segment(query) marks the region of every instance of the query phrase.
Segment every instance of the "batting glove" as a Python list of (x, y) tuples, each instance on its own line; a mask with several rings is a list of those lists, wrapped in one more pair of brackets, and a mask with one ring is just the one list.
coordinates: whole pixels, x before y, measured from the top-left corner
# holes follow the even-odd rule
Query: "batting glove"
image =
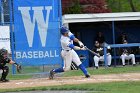
[(86, 48), (84, 47), (82, 48), (79, 49), (81, 50), (86, 50)]
[(84, 44), (80, 41), (78, 42), (80, 47), (83, 48), (84, 46)]

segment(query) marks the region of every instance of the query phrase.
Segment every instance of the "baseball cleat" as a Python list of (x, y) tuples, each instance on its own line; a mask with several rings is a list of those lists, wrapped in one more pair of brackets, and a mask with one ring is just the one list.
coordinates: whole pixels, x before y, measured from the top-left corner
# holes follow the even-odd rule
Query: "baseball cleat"
[(54, 78), (54, 74), (53, 70), (51, 70), (49, 75), (49, 79), (53, 79)]
[(87, 78), (90, 78), (90, 75), (88, 74), (84, 76)]
[(96, 66), (96, 69), (100, 68)]
[(7, 79), (0, 79), (0, 82), (9, 82), (9, 80)]

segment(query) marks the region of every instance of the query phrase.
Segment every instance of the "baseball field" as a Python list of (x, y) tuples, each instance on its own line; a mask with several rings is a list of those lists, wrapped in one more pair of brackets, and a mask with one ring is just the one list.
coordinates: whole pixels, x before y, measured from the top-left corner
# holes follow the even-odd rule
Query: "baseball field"
[(105, 67), (100, 68), (97, 70), (92, 68), (88, 68), (89, 73), (90, 71), (91, 77), (92, 78), (85, 78), (80, 70), (76, 70), (70, 71), (66, 73), (66, 72), (62, 74), (55, 76), (55, 79), (53, 80), (49, 80), (47, 74), (46, 77), (38, 78), (32, 78), (35, 76), (29, 75), (9, 75), (8, 77), (10, 80), (10, 82), (4, 83), (0, 83), (0, 92), (9, 92), (28, 91), (35, 91), (42, 90), (40, 91), (51, 90), (68, 90), (66, 91), (75, 90), (86, 91), (92, 93), (132, 93), (139, 93), (140, 89), (140, 66), (138, 65), (134, 67), (132, 66), (121, 67), (117, 67), (103, 68)]

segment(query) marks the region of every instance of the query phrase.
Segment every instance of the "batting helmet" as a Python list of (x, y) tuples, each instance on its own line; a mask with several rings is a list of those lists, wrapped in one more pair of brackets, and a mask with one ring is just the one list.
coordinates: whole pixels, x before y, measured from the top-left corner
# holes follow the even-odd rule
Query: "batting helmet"
[(0, 54), (3, 55), (7, 54), (9, 52), (5, 49), (0, 49)]
[(61, 34), (68, 33), (69, 31), (70, 30), (66, 27), (62, 26), (60, 30), (61, 32)]

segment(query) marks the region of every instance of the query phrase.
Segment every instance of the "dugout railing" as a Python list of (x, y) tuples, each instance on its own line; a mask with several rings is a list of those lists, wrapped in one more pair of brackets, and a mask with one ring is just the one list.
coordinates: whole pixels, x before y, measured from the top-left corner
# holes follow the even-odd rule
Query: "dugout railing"
[[(105, 44), (104, 47), (104, 62), (106, 69), (108, 67), (107, 64), (107, 55), (106, 57), (107, 52), (107, 48), (109, 45), (112, 50), (113, 48), (113, 55), (114, 61), (114, 65), (115, 67), (117, 62), (116, 61), (117, 58), (120, 58), (120, 56), (118, 57), (116, 53), (116, 48), (130, 47), (140, 47), (140, 43), (130, 43), (128, 44)], [(137, 56), (136, 54), (136, 57), (140, 57), (139, 53)]]

